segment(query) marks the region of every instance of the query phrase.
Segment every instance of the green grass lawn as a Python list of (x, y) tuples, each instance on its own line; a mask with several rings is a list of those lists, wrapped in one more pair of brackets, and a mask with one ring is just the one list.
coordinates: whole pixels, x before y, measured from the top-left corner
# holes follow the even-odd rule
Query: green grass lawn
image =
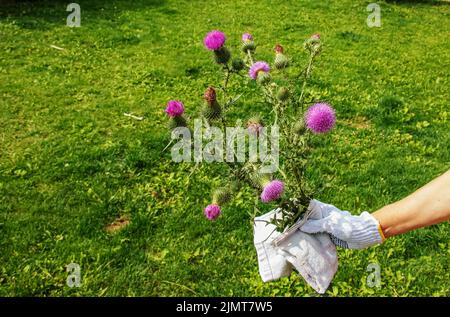
[[(0, 296), (317, 296), (298, 274), (265, 284), (260, 280), (248, 211), (252, 210), (254, 197), (250, 189), (243, 191), (213, 224), (205, 219), (201, 211), (210, 202), (210, 191), (226, 173), (219, 164), (209, 164), (188, 178), (192, 165), (172, 163), (169, 152), (160, 153), (170, 139), (163, 110), (169, 99), (183, 99), (189, 115), (195, 118), (203, 92), (208, 85), (218, 85), (223, 78), (202, 43), (204, 35), (212, 29), (220, 29), (228, 35), (228, 45), (236, 54), (242, 32), (251, 32), (258, 44), (257, 54), (262, 59), (272, 59), (274, 45), (281, 42), (287, 54), (300, 60), (306, 58), (302, 48), (303, 40), (318, 31), (322, 36), (324, 49), (317, 62), (308, 94), (312, 99), (329, 101), (337, 111), (338, 125), (331, 135), (321, 140), (310, 167), (312, 180), (324, 180), (331, 185), (316, 198), (357, 214), (365, 210), (373, 211), (408, 194), (450, 168), (450, 7), (447, 1), (379, 1), (382, 17), (380, 28), (369, 28), (366, 23), (368, 1), (289, 1), (285, 0), (223, 1), (90, 1), (78, 0), (81, 7), (81, 28), (68, 28), (66, 22), (68, 1), (35, 2), (0, 6)], [(362, 251), (339, 250), (339, 270), (325, 296), (450, 296), (450, 226), (448, 222), (389, 239), (385, 244)], [(249, 95), (241, 97), (235, 116), (239, 117), (264, 110), (259, 99)], [(374, 261), (381, 266), (381, 288), (371, 288), (366, 285), (367, 266)], [(77, 262), (81, 268), (81, 287), (66, 286), (66, 264)], [(125, 217), (131, 223), (114, 234), (105, 229), (119, 217)], [(378, 102), (382, 97), (396, 96), (403, 102), (396, 107)], [(125, 111), (146, 118), (140, 121), (124, 116)], [(239, 80), (233, 82), (231, 88), (237, 91), (241, 89)]]

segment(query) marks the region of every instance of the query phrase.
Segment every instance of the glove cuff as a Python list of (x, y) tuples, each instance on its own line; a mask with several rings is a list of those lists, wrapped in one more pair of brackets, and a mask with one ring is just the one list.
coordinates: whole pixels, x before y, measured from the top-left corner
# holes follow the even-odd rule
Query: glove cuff
[(385, 239), (379, 223), (371, 214), (367, 212), (363, 212), (359, 217), (361, 218), (361, 222), (358, 225), (353, 232), (351, 242), (350, 240), (348, 244), (349, 248), (356, 249), (363, 249), (371, 246), (377, 244), (381, 244)]

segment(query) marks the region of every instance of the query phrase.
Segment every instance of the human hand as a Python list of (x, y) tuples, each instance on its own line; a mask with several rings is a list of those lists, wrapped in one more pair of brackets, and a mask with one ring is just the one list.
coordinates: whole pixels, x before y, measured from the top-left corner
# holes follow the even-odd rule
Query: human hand
[(309, 207), (312, 208), (310, 218), (301, 228), (302, 232), (311, 233), (326, 232), (330, 234), (332, 240), (336, 245), (344, 248), (357, 249), (363, 249), (376, 244), (381, 244), (385, 239), (379, 223), (370, 213), (364, 212), (360, 215), (356, 216), (352, 215), (347, 211), (343, 211), (332, 205), (321, 202), (317, 200), (312, 200)]

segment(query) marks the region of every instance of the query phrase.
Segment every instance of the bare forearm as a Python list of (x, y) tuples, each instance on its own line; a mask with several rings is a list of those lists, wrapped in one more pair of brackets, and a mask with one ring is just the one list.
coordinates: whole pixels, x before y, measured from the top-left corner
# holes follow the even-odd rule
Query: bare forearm
[(442, 222), (450, 219), (450, 170), (445, 173), (408, 196), (401, 200), (386, 206), (378, 210), (372, 214), (379, 222), (386, 238), (407, 232), (419, 228)]

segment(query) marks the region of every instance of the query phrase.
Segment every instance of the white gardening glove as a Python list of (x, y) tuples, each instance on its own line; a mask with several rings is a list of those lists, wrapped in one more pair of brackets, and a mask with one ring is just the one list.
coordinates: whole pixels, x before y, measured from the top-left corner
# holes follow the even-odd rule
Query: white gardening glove
[(286, 260), (284, 256), (278, 253), (278, 248), (272, 244), (273, 240), (281, 235), (281, 233), (277, 231), (275, 225), (267, 223), (275, 217), (281, 218), (281, 213), (279, 209), (275, 209), (261, 216), (254, 219), (254, 244), (257, 252), (259, 271), (261, 277), (264, 282), (272, 281), (291, 274), (293, 268), (291, 264)]
[(385, 239), (379, 223), (370, 213), (364, 211), (361, 215), (355, 216), (351, 215), (348, 211), (343, 211), (332, 205), (323, 203), (317, 200), (312, 200), (310, 206), (312, 213), (309, 220), (301, 227), (301, 230), (307, 233), (312, 233), (325, 232), (329, 233), (333, 242), (337, 245), (341, 247), (353, 249), (363, 249), (376, 244), (381, 244)]
[(278, 246), (278, 252), (286, 258), (302, 276), (308, 284), (321, 294), (325, 293), (331, 282), (338, 268), (338, 259), (335, 245), (330, 238), (329, 233), (307, 234), (298, 229), (281, 241)]

